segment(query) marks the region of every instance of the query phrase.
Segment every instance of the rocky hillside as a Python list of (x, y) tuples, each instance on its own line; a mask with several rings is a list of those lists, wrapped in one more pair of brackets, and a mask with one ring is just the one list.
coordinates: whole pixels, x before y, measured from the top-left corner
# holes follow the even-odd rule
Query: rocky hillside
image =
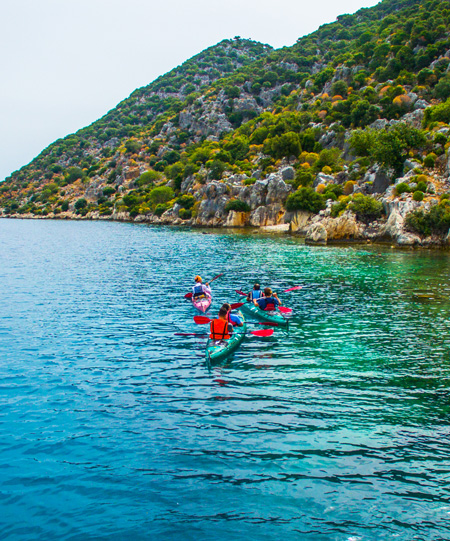
[(450, 167), (447, 156), (450, 139), (450, 7), (448, 1), (384, 0), (376, 6), (340, 18), (281, 50), (240, 38), (223, 41), (134, 93), (96, 123), (51, 145), (28, 165), (11, 175), (0, 187), (0, 207), (5, 216), (126, 220), (211, 226), (266, 226), (304, 234), (311, 243), (344, 240), (387, 240), (410, 245), (447, 244), (450, 224)]

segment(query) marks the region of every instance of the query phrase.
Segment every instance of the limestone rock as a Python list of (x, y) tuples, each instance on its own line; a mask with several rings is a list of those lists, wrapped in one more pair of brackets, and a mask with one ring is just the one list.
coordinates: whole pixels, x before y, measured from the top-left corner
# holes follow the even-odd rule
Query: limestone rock
[(287, 167), (285, 167), (280, 171), (282, 178), (283, 181), (292, 180), (295, 178), (295, 170), (293, 167), (289, 166)]
[(306, 232), (305, 243), (312, 244), (326, 244), (328, 236), (327, 235), (327, 231), (323, 224), (319, 222), (317, 222), (310, 225)]
[(329, 184), (333, 184), (334, 182), (334, 177), (321, 172), (319, 173), (318, 173), (313, 183), (313, 187), (315, 188), (320, 184), (324, 184), (325, 186)]
[(250, 215), (250, 225), (257, 227), (263, 226), (276, 225), (282, 222), (284, 217), (285, 212), (283, 208), (280, 204), (272, 204), (265, 206), (261, 206), (252, 211)]
[(243, 227), (249, 224), (249, 213), (243, 212), (229, 211), (225, 224), (226, 227)]
[(380, 193), (384, 193), (391, 183), (391, 179), (387, 172), (378, 165), (374, 165), (374, 166), (370, 168), (364, 176), (363, 183), (370, 182), (371, 184), (370, 188), (368, 191), (373, 194)]
[(306, 211), (295, 211), (297, 212), (287, 214), (286, 218), (287, 217), (290, 221), (289, 226), (289, 232), (292, 233), (305, 234), (307, 229), (311, 222), (312, 217), (315, 216), (311, 213)]

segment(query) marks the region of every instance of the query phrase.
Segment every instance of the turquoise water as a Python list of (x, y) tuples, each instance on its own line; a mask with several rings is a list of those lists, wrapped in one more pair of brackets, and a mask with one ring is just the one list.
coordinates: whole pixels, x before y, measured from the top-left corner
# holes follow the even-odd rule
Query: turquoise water
[[(0, 539), (193, 539), (324, 540), (447, 539), (450, 523), (449, 415), (450, 411), (449, 253), (400, 251), (376, 246), (308, 247), (297, 240), (243, 233), (191, 231), (112, 223), (0, 220)], [(203, 355), (204, 338), (175, 336), (174, 332), (203, 332), (192, 320), (195, 311), (182, 297), (198, 271), (206, 279), (224, 273), (214, 284), (214, 310), (222, 301), (238, 299), (233, 289), (248, 289), (256, 278), (280, 291), (304, 283), (305, 289), (279, 296), (294, 312), (289, 336), (277, 328), (272, 338), (248, 337), (233, 358), (207, 369)]]

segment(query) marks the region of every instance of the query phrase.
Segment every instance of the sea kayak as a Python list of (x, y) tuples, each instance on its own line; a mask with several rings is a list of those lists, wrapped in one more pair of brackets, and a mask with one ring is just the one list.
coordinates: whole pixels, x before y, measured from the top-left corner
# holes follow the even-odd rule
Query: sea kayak
[(204, 313), (208, 310), (209, 306), (211, 305), (212, 299), (211, 297), (206, 296), (201, 298), (195, 299), (192, 298), (192, 303), (195, 308), (201, 312)]
[(233, 327), (233, 333), (229, 339), (225, 340), (214, 340), (208, 339), (206, 347), (206, 357), (207, 361), (212, 362), (221, 360), (225, 358), (238, 348), (238, 347), (243, 340), (246, 332), (247, 326), (245, 319), (242, 313), (240, 311), (235, 314), (240, 317), (243, 322), (243, 327)]
[(241, 308), (246, 313), (261, 321), (271, 323), (275, 323), (280, 326), (288, 325), (288, 319), (283, 316), (280, 312), (276, 311), (266, 311), (261, 309), (257, 307), (251, 302), (245, 302)]

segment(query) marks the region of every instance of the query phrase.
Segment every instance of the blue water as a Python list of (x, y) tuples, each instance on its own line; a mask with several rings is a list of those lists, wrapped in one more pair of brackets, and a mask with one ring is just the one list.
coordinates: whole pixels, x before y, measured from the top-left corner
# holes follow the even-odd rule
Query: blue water
[[(450, 411), (450, 300), (449, 286), (450, 254), (446, 252), (402, 251), (380, 246), (310, 247), (293, 238), (256, 235), (250, 232), (210, 232), (192, 231), (114, 223), (8, 220), (0, 220), (0, 539), (141, 539), (200, 540), (205, 539), (312, 540), (449, 539), (450, 511), (449, 415)], [(192, 320), (195, 311), (182, 299), (197, 272), (208, 279), (223, 271), (224, 276), (214, 282), (214, 311), (225, 300), (237, 301), (236, 289), (248, 289), (255, 279), (280, 291), (304, 283), (305, 289), (279, 296), (295, 311), (289, 336), (277, 328), (272, 338), (248, 337), (232, 358), (208, 369), (203, 356), (204, 338), (174, 336), (175, 332), (203, 332)]]

